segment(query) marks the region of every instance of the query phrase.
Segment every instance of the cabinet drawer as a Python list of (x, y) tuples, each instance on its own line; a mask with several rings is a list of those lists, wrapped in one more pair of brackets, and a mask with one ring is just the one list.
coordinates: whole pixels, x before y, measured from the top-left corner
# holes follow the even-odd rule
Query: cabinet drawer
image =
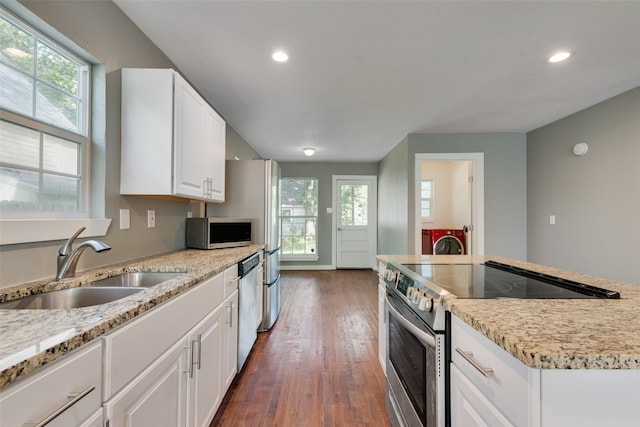
[[(527, 426), (531, 417), (529, 411), (531, 399), (529, 381), (534, 381), (535, 370), (530, 369), (484, 336), (455, 316), (452, 316), (451, 347), (452, 362), (460, 371), (478, 390), (489, 401), (514, 424), (520, 426)], [(488, 369), (493, 371), (486, 376), (482, 375), (480, 369)], [(466, 359), (459, 351), (467, 353)], [(473, 366), (474, 361), (478, 366)]]
[(40, 422), (71, 400), (69, 394), (82, 392), (93, 386), (93, 390), (88, 393), (47, 425), (51, 427), (62, 426), (74, 426), (79, 425), (93, 415), (101, 406), (101, 342), (100, 341), (75, 351), (50, 365), (41, 369), (31, 377), (26, 378), (24, 382), (17, 383), (4, 390), (0, 394), (0, 426), (20, 426), (24, 424)]
[(226, 298), (232, 294), (238, 287), (238, 269), (237, 264), (224, 271), (224, 281), (225, 285), (224, 294), (224, 298)]
[(105, 369), (104, 396), (106, 400), (130, 381), (190, 330), (197, 323), (223, 301), (224, 291), (223, 274), (219, 274), (192, 289), (126, 324), (115, 332), (104, 337), (105, 345), (104, 365)]

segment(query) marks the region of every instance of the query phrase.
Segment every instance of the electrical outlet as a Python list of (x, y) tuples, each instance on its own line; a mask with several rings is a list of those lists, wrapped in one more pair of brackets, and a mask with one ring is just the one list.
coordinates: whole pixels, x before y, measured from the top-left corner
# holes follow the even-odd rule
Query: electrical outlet
[(190, 211), (188, 211), (187, 214), (187, 218), (191, 218), (193, 217), (193, 213)]
[(156, 224), (156, 215), (155, 210), (148, 210), (147, 213), (147, 224), (148, 228), (155, 228)]
[(549, 220), (549, 224), (551, 225), (555, 225), (556, 221), (556, 219), (555, 215), (550, 215)]
[(122, 230), (126, 229), (130, 229), (130, 210), (128, 209), (120, 209), (120, 229)]

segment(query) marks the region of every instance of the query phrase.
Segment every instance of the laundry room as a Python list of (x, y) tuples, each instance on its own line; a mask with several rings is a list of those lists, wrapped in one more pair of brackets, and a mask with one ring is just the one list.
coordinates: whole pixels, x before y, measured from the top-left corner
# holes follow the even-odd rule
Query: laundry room
[(436, 161), (422, 161), (421, 166), (420, 198), (422, 245), (422, 254), (467, 254), (471, 252), (466, 240), (470, 240), (470, 235), (472, 220), (473, 192), (473, 162), (466, 160), (438, 160)]

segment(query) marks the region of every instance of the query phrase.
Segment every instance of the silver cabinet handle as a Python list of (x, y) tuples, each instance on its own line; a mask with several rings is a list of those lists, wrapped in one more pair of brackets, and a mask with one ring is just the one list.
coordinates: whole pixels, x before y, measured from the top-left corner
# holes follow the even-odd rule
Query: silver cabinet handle
[(191, 343), (191, 359), (189, 369), (189, 378), (193, 378), (194, 372), (194, 366), (196, 366), (198, 362), (196, 360), (196, 352), (195, 347), (197, 344), (197, 340), (192, 340)]
[(230, 328), (233, 327), (233, 312), (234, 302), (230, 302), (230, 303), (227, 307), (228, 321), (226, 322), (229, 326)]
[(489, 367), (485, 367), (481, 365), (474, 357), (472, 352), (462, 350), (458, 347), (456, 347), (456, 352), (459, 354), (485, 377), (493, 376), (493, 369)]
[(68, 398), (72, 399), (67, 402), (41, 421), (37, 423), (29, 423), (23, 424), (23, 427), (43, 427), (49, 424), (53, 420), (94, 390), (95, 386), (93, 385), (78, 393), (69, 393)]
[(198, 345), (198, 354), (197, 367), (200, 371), (201, 367), (201, 362), (202, 344), (202, 339), (201, 334), (198, 334), (198, 341), (197, 339)]

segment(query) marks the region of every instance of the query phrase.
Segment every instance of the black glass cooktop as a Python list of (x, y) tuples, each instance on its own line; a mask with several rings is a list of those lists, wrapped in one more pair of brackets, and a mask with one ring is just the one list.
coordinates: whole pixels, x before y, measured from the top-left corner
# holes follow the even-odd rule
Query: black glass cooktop
[(474, 298), (479, 299), (490, 298), (555, 299), (568, 298), (620, 298), (619, 293), (564, 279), (535, 272), (504, 264), (488, 261), (484, 264), (404, 264), (405, 267), (460, 298)]

